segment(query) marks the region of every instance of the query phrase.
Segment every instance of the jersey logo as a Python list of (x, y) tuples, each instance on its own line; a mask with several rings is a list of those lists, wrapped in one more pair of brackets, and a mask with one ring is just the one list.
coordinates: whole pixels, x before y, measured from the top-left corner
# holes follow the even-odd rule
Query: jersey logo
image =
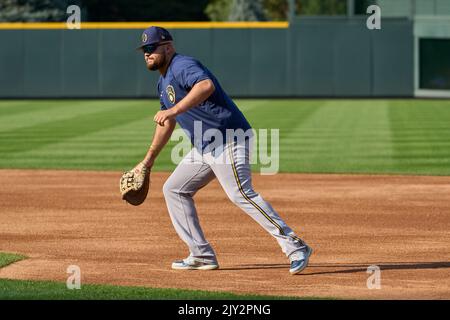
[(170, 103), (174, 104), (176, 99), (175, 96), (175, 91), (173, 86), (172, 85), (168, 85), (166, 89), (166, 92), (168, 96)]

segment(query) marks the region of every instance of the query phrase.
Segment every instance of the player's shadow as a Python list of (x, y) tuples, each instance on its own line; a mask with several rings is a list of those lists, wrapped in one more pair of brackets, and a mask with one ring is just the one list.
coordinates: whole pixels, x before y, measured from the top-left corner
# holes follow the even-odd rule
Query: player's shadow
[[(393, 262), (355, 263), (344, 263), (340, 264), (336, 263), (328, 264), (327, 263), (321, 264), (309, 264), (307, 269), (301, 274), (304, 275), (340, 274), (366, 272), (368, 267), (373, 265), (377, 266), (382, 270), (403, 270), (434, 269), (450, 268), (450, 262), (446, 261), (444, 262)], [(246, 264), (237, 266), (220, 268), (219, 270), (225, 271), (234, 270), (252, 270), (259, 269), (257, 270), (268, 269), (288, 269), (290, 264)], [(336, 269), (336, 270), (329, 271), (325, 269)]]

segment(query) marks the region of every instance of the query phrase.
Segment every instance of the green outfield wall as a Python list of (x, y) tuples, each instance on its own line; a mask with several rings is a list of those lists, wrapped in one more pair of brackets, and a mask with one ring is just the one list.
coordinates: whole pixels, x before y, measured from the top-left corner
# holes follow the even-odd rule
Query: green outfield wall
[[(224, 87), (232, 96), (241, 97), (376, 96), (414, 96), (414, 43), (412, 22), (407, 19), (382, 19), (382, 30), (367, 30), (366, 17), (342, 18), (321, 17), (311, 18), (297, 18), (285, 27), (279, 25), (231, 27), (213, 24), (190, 28), (176, 26), (169, 29), (174, 37), (178, 52), (197, 57), (217, 76)], [(135, 25), (131, 28), (121, 27), (116, 29), (110, 24), (106, 29), (101, 26), (78, 30), (69, 30), (62, 27), (48, 27), (44, 24), (32, 28), (0, 26), (0, 98), (77, 97), (91, 98), (114, 97), (157, 97), (156, 84), (158, 74), (147, 71), (141, 54), (134, 49), (139, 43), (142, 28)]]

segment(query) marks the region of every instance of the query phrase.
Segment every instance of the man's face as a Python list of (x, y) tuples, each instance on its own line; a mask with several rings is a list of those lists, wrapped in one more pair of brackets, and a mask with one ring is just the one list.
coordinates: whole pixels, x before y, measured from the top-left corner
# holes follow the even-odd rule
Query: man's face
[(166, 55), (166, 51), (165, 49), (166, 45), (159, 45), (152, 53), (144, 52), (144, 58), (148, 69), (152, 71), (155, 71), (161, 68), (165, 65), (167, 60)]

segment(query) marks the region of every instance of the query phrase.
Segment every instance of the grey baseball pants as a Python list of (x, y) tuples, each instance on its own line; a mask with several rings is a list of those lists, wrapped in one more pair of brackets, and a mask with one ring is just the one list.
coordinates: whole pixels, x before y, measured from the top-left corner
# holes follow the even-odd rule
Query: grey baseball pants
[(214, 151), (201, 154), (194, 147), (178, 165), (164, 185), (163, 191), (170, 216), (175, 229), (181, 239), (187, 244), (191, 256), (201, 258), (216, 259), (214, 250), (205, 237), (200, 225), (193, 197), (199, 189), (205, 186), (216, 177), (230, 199), (230, 200), (248, 214), (276, 239), (285, 255), (287, 256), (305, 246), (304, 242), (291, 230), (272, 207), (257, 193), (252, 189), (251, 174), (251, 168), (249, 160), (249, 149), (248, 144), (235, 141), (226, 144), (220, 152)]

